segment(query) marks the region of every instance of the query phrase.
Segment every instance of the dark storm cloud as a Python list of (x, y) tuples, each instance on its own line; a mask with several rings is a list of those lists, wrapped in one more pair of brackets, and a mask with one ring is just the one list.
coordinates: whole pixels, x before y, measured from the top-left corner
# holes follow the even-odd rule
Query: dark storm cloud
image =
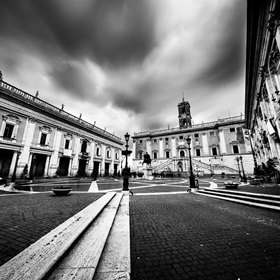
[(77, 1), (73, 0), (63, 1), (52, 0), (44, 1), (31, 0), (27, 1), (20, 1), (10, 0), (1, 2), (1, 12), (0, 23), (7, 37), (18, 36), (35, 44), (41, 40), (45, 41), (45, 46), (41, 44), (42, 52), (51, 46), (55, 49), (59, 47), (69, 56), (76, 59), (87, 57), (92, 58), (99, 62), (115, 66), (141, 60), (147, 55), (154, 46), (155, 42), (154, 35), (154, 18), (147, 0), (138, 1), (120, 0), (85, 0)]
[(239, 78), (243, 73), (245, 59), (245, 24), (246, 2), (242, 0), (237, 1), (228, 1), (224, 10), (214, 18), (211, 19), (213, 22), (206, 25), (201, 39), (198, 44), (203, 45), (206, 52), (207, 52), (209, 61), (204, 64), (202, 59), (201, 63), (204, 68), (199, 74), (198, 72), (197, 79), (194, 81), (214, 86), (220, 86), (224, 84), (232, 82)]
[(79, 64), (61, 63), (56, 65), (49, 74), (57, 86), (67, 91), (70, 97), (72, 95), (76, 97), (87, 99), (94, 98), (96, 91), (96, 87), (94, 83), (94, 77), (89, 77), (82, 67)]

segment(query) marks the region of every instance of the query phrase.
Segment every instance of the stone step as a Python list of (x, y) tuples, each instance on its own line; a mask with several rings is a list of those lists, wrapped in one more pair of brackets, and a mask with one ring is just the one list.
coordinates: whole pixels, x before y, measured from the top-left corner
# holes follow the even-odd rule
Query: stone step
[(216, 198), (230, 201), (238, 203), (245, 204), (252, 206), (265, 208), (275, 210), (280, 210), (280, 202), (278, 198), (280, 198), (278, 196), (274, 196), (258, 194), (244, 193), (243, 191), (242, 193), (238, 192), (224, 190), (212, 189), (205, 189), (203, 190), (198, 190), (197, 192), (198, 194), (210, 196)]
[(95, 274), (94, 276), (94, 280), (98, 280), (119, 279), (126, 280), (130, 279), (131, 268), (130, 265), (130, 244), (129, 209), (129, 195), (124, 195), (122, 199), (115, 219), (100, 260)]
[(93, 221), (100, 215), (104, 208), (116, 195), (116, 193), (112, 192), (104, 195), (99, 199), (91, 204), (37, 241), (6, 263), (0, 267), (0, 279), (7, 279), (11, 280), (16, 279), (26, 280), (33, 279), (45, 279), (70, 249), (79, 239)]
[(280, 195), (274, 195), (264, 194), (245, 192), (237, 191), (225, 189), (211, 188), (205, 188), (204, 190), (208, 192), (218, 193), (229, 194), (233, 194), (237, 196), (242, 196), (255, 198), (260, 199), (271, 200), (276, 201), (280, 201)]
[(122, 195), (120, 192), (107, 204), (94, 222), (90, 225), (72, 248), (67, 253), (59, 263), (55, 267), (50, 275), (47, 279), (53, 280), (62, 279), (68, 280), (75, 279), (93, 279), (94, 275), (107, 239), (118, 209)]

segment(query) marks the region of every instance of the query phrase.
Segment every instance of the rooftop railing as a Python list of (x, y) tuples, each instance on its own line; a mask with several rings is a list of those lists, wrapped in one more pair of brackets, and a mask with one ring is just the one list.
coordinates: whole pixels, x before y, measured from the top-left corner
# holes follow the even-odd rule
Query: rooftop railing
[[(213, 127), (211, 126), (217, 125), (228, 122), (235, 121), (244, 121), (244, 119), (242, 115), (238, 116), (237, 116), (219, 119), (217, 121), (209, 122), (203, 122), (199, 124), (192, 125), (191, 129)], [(139, 132), (134, 132), (134, 136), (149, 135), (154, 135), (162, 133), (171, 132), (178, 132), (183, 130), (181, 129), (185, 129), (187, 128), (173, 127), (175, 128), (170, 128), (158, 130), (149, 131)]]
[(42, 100), (36, 96), (34, 96), (18, 88), (7, 83), (2, 80), (0, 80), (0, 87), (6, 89), (8, 93), (12, 93), (13, 96), (21, 99), (33, 104), (34, 105), (63, 118), (75, 123), (79, 123), (81, 126), (86, 128), (99, 134), (118, 141), (122, 142), (121, 138), (98, 127), (88, 122), (83, 120), (79, 117), (77, 117), (69, 113)]

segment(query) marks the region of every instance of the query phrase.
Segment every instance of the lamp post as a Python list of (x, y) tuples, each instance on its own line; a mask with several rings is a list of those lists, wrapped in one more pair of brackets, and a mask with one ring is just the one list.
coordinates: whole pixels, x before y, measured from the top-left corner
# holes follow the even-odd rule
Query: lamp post
[(239, 176), (241, 179), (242, 182), (242, 178), (240, 170), (239, 162), (239, 158), (238, 157), (236, 158), (238, 167)]
[(242, 170), (243, 178), (243, 182), (247, 183), (247, 179), (245, 173), (243, 165), (242, 156), (239, 157)]
[(190, 174), (189, 178), (190, 188), (195, 188), (195, 178), (193, 174), (192, 164), (191, 153), (191, 149), (190, 145), (191, 143), (191, 139), (189, 136), (186, 140), (188, 145), (189, 154), (190, 166)]
[(16, 178), (16, 172), (19, 158), (21, 154), (21, 151), (16, 151), (17, 155), (14, 169), (13, 174), (11, 180), (11, 182), (15, 182)]
[(128, 162), (127, 158), (129, 154), (130, 155), (132, 151), (129, 151), (128, 148), (129, 147), (128, 143), (130, 136), (127, 132), (124, 136), (125, 137), (126, 145), (125, 144), (126, 149), (122, 151), (122, 155), (125, 155), (126, 162), (125, 163), (125, 168), (123, 170), (123, 187), (122, 191), (129, 191), (129, 187), (128, 189), (129, 183), (129, 176), (130, 174), (128, 166)]

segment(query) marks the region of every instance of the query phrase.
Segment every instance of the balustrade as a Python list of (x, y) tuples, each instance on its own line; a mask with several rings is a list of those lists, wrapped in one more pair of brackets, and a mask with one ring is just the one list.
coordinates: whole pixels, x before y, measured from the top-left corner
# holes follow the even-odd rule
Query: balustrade
[(116, 140), (121, 141), (121, 138), (102, 129), (92, 124), (80, 119), (80, 118), (66, 112), (42, 100), (35, 96), (29, 94), (1, 80), (0, 84), (0, 88), (1, 88), (5, 89), (4, 93), (8, 94), (12, 94), (13, 97), (19, 97), (24, 99), (30, 102), (31, 101), (35, 106), (39, 106), (45, 110), (50, 112), (56, 115), (64, 118), (71, 121), (75, 122), (79, 122), (80, 125), (85, 127), (86, 128), (99, 133), (103, 135), (105, 135), (109, 138)]

